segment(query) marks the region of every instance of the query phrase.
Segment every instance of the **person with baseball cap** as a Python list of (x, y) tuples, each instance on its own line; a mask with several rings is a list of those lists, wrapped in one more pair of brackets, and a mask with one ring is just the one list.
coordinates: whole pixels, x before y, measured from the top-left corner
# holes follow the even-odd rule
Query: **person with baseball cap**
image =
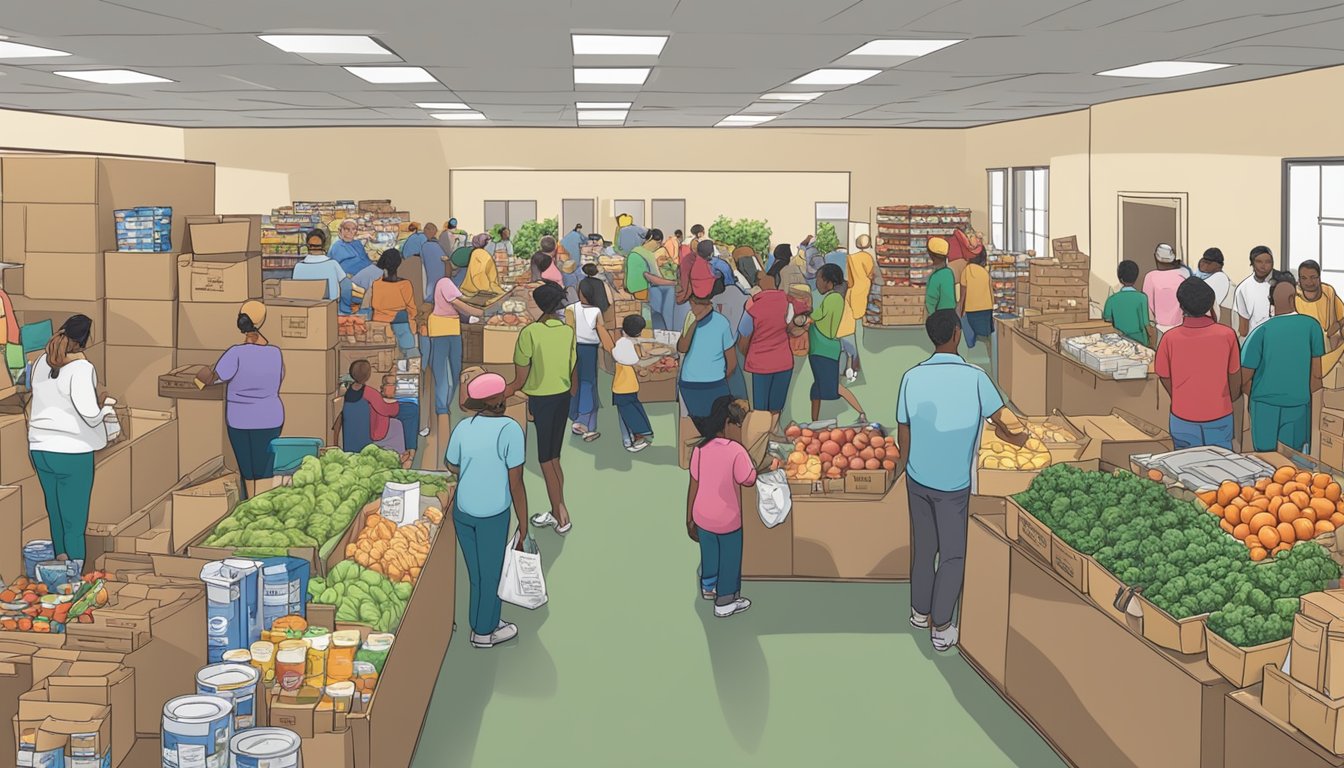
[(266, 318), (266, 307), (261, 301), (249, 300), (240, 307), (236, 321), (238, 331), (243, 335), (242, 342), (227, 349), (212, 368), (206, 368), (197, 374), (197, 380), (202, 387), (220, 381), (226, 382), (225, 411), (228, 438), (235, 455), (248, 499), (256, 495), (257, 481), (274, 477), (271, 442), (280, 436), (284, 422), (284, 409), (279, 393), (285, 371), (281, 351), (270, 344), (260, 332)]
[(483, 373), (466, 383), (463, 406), (471, 415), (460, 421), (450, 436), (444, 458), (446, 467), (458, 477), (451, 515), (470, 581), (469, 603), (470, 643), (477, 648), (489, 648), (516, 638), (518, 627), (501, 619), (502, 604), (498, 592), (505, 556), (510, 545), (508, 511), (513, 507), (517, 527), (512, 544), (521, 550), (528, 531), (528, 504), (522, 469), (526, 457), (524, 428), (506, 415), (507, 383), (496, 373)]
[(1154, 257), (1157, 268), (1143, 276), (1142, 292), (1148, 297), (1150, 313), (1160, 335), (1182, 324), (1184, 317), (1176, 295), (1179, 288), (1186, 278), (1191, 276), (1190, 271), (1178, 259), (1174, 248), (1170, 244), (1162, 243), (1155, 248)]
[(931, 263), (932, 271), (928, 277), (926, 287), (926, 314), (930, 316), (936, 311), (944, 309), (957, 309), (956, 277), (948, 265), (949, 242), (941, 237), (934, 236), (928, 238), (927, 247), (928, 255)]
[(1214, 290), (1215, 300), (1212, 312), (1216, 322), (1219, 308), (1226, 306), (1231, 309), (1230, 297), (1232, 293), (1233, 287), (1230, 279), (1224, 271), (1224, 256), (1221, 250), (1216, 247), (1206, 249), (1197, 265), (1197, 272), (1195, 276), (1203, 280)]

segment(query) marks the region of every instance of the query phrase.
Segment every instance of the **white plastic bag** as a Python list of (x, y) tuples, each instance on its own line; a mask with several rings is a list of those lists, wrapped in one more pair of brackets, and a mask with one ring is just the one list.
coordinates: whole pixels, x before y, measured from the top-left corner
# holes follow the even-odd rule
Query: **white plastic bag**
[(419, 520), (421, 511), (420, 496), (420, 482), (411, 483), (401, 483), (389, 482), (385, 484), (380, 503), (380, 512), (383, 517), (395, 523), (400, 527), (414, 524)]
[(536, 609), (547, 603), (548, 599), (541, 559), (535, 540), (529, 535), (524, 542), (524, 549), (520, 552), (516, 547), (518, 539), (515, 533), (506, 552), (497, 595), (502, 601), (530, 610)]
[(775, 470), (758, 474), (756, 485), (758, 498), (758, 509), (761, 520), (767, 528), (773, 528), (783, 523), (787, 518), (791, 510), (791, 495), (786, 476), (783, 470)]

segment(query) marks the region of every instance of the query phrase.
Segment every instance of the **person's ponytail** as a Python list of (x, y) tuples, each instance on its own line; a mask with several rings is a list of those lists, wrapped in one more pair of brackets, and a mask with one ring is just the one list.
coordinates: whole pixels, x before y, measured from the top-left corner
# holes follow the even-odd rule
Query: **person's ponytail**
[(57, 378), (61, 369), (68, 363), (72, 354), (81, 351), (86, 347), (91, 336), (92, 320), (83, 314), (76, 314), (68, 318), (53, 335), (46, 346), (45, 353), (52, 379)]
[(68, 361), (70, 342), (63, 331), (57, 331), (48, 342), (45, 350), (47, 361), (51, 371), (51, 378), (57, 378), (61, 369)]

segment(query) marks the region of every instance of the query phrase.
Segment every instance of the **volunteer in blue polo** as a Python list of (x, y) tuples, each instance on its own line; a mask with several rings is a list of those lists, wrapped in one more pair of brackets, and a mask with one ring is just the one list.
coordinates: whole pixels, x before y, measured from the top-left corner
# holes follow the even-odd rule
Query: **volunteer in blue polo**
[(896, 471), (906, 470), (911, 527), (912, 566), (910, 623), (917, 629), (931, 629), (933, 647), (942, 653), (957, 644), (958, 630), (954, 617), (964, 578), (969, 499), (973, 491), (975, 464), (985, 420), (993, 422), (998, 438), (1021, 448), (1030, 437), (1009, 409), (984, 370), (963, 360), (957, 352), (961, 337), (960, 319), (954, 308), (933, 311), (924, 324), (935, 354), (904, 374), (899, 391), (896, 417), (901, 454)]

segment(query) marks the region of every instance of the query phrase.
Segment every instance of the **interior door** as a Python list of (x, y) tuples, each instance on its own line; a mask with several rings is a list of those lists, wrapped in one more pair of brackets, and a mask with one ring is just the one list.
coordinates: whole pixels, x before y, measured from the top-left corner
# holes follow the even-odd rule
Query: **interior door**
[(516, 232), (523, 223), (537, 220), (537, 204), (535, 200), (512, 200), (508, 202), (507, 223), (512, 231)]
[(595, 224), (596, 199), (563, 199), (562, 204), (560, 231), (562, 236), (572, 231), (576, 225), (582, 225), (584, 234), (589, 234), (596, 231)]
[(1181, 250), (1179, 224), (1179, 208), (1157, 200), (1152, 203), (1124, 200), (1122, 204), (1123, 227), (1122, 232), (1122, 251), (1123, 259), (1135, 261), (1140, 268), (1140, 279), (1136, 286), (1141, 289), (1143, 276), (1155, 268), (1154, 251), (1158, 244), (1165, 243), (1173, 245), (1177, 251), (1177, 256), (1193, 269), (1188, 255)]
[(645, 227), (645, 200), (622, 200), (618, 199), (613, 201), (613, 218), (618, 217), (624, 213), (628, 213), (633, 219), (634, 226)]
[(677, 230), (686, 231), (686, 201), (682, 199), (656, 199), (651, 201), (651, 227), (662, 230), (665, 236), (669, 236)]

